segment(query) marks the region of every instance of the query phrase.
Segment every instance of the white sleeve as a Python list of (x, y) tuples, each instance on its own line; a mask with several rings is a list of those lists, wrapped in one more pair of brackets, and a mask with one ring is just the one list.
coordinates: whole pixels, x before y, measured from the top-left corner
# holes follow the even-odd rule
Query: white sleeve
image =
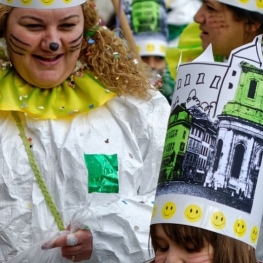
[(143, 195), (151, 193), (155, 194), (161, 163), (164, 144), (167, 128), (168, 121), (170, 110), (170, 106), (164, 96), (158, 93), (152, 100), (154, 112), (147, 116), (148, 126), (147, 140), (149, 141), (147, 149), (144, 153), (143, 163), (144, 161), (143, 169), (142, 173), (140, 177), (138, 194)]
[[(141, 198), (125, 199), (120, 198), (113, 203), (110, 203), (106, 205), (91, 205), (88, 209), (92, 212), (93, 218), (87, 218), (85, 222), (89, 225), (93, 219), (99, 226), (91, 227), (91, 231), (93, 235), (93, 250), (91, 259), (86, 262), (92, 263), (124, 263), (132, 263), (137, 262), (139, 263), (151, 258), (148, 247), (149, 235), (149, 229), (152, 207), (153, 196), (146, 200), (147, 196), (143, 202)], [(103, 197), (107, 198), (107, 194)]]

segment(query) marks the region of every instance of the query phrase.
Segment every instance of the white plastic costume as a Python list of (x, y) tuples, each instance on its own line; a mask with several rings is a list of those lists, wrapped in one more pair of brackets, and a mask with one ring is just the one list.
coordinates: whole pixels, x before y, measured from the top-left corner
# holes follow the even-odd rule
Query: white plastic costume
[[(152, 208), (159, 170), (164, 141), (167, 122), (170, 108), (166, 100), (159, 92), (154, 92), (152, 100), (144, 101), (133, 98), (115, 97), (109, 100), (103, 105), (93, 109), (86, 113), (77, 113), (74, 117), (62, 118), (54, 120), (33, 118), (23, 112), (18, 113), (22, 121), (23, 126), (40, 173), (61, 216), (65, 227), (70, 224), (72, 216), (77, 212), (87, 208), (92, 216), (85, 219), (85, 224), (90, 227), (93, 234), (93, 248), (92, 259), (84, 262), (102, 262), (127, 263), (142, 262), (149, 258), (148, 249), (148, 233)], [(21, 136), (11, 112), (5, 109), (0, 112), (0, 263), (4, 262), (27, 249), (46, 238), (52, 236), (59, 231), (54, 219), (41, 191), (29, 162)], [(118, 175), (119, 193), (88, 193), (89, 177), (88, 170), (84, 160), (84, 154), (101, 154), (108, 155), (117, 154), (118, 160)], [(93, 220), (97, 220), (98, 228), (92, 229), (94, 224)], [(26, 96), (20, 97), (21, 103)], [(51, 253), (52, 249), (44, 252)], [(40, 263), (36, 257), (36, 262)]]

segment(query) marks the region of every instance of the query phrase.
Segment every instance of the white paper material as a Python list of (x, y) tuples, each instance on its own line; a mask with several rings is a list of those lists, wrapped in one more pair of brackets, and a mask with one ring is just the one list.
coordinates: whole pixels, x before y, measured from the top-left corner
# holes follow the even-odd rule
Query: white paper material
[[(158, 92), (153, 92), (152, 99), (147, 101), (129, 97), (117, 97), (109, 101), (104, 105), (87, 113), (75, 115), (74, 119), (44, 120), (36, 120), (27, 116), (23, 123), (27, 137), (31, 139), (32, 150), (39, 169), (51, 196), (59, 211), (65, 227), (69, 225), (74, 214), (78, 215), (77, 219), (81, 219), (82, 213), (77, 213), (89, 206), (91, 219), (81, 221), (93, 231), (98, 231), (93, 241), (95, 255), (93, 262), (98, 263), (103, 261), (101, 252), (109, 258), (113, 257), (118, 259), (122, 263), (142, 262), (150, 258), (148, 251), (149, 229), (151, 214), (165, 136), (165, 129), (169, 115), (170, 107), (166, 99)], [(31, 248), (38, 243), (57, 234), (58, 228), (41, 191), (29, 163), (22, 139), (11, 113), (7, 111), (0, 111), (0, 149), (0, 216), (0, 263), (5, 262)], [(84, 154), (99, 154), (108, 155), (117, 154), (118, 158), (119, 193), (88, 193), (89, 173), (84, 158)], [(95, 230), (93, 223), (98, 223), (98, 219), (92, 221), (92, 215), (100, 215), (103, 221), (99, 222), (102, 230)]]
[(87, 0), (0, 0), (0, 3), (6, 5), (14, 7), (24, 8), (41, 9), (51, 9), (64, 8), (76, 6), (83, 4)]
[(257, 12), (263, 13), (263, 2), (260, 0), (216, 0), (225, 4), (226, 4), (238, 7), (239, 8), (240, 8), (252, 11)]
[(261, 187), (263, 183), (262, 157), (263, 153), (263, 112), (262, 108), (263, 94), (263, 69), (261, 45), (262, 36), (258, 36), (250, 43), (233, 50), (227, 63), (216, 63), (213, 59), (211, 46), (198, 58), (193, 62), (180, 65), (177, 76), (163, 156), (152, 219), (152, 224), (159, 223), (176, 223), (196, 226), (226, 235), (247, 243), (255, 247), (257, 242), (263, 210), (262, 202), (263, 194)]

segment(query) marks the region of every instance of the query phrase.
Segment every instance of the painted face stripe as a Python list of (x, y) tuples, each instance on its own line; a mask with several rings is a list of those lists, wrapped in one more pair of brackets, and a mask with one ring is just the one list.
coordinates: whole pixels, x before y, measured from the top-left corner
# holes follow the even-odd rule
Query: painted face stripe
[(9, 45), (9, 46), (13, 52), (19, 55), (24, 56), (25, 54), (19, 52), (13, 49), (12, 45)]
[(70, 51), (73, 52), (81, 48), (81, 43), (75, 46), (70, 47)]
[(22, 41), (16, 37), (12, 34), (11, 35), (12, 39), (13, 39), (22, 44), (30, 47), (31, 45)]
[(69, 44), (74, 44), (80, 40), (80, 38), (81, 40), (83, 36), (83, 32), (80, 36), (73, 40), (74, 41), (69, 42)]
[[(70, 52), (74, 52), (79, 49), (81, 48), (82, 40), (83, 36), (83, 32), (80, 36), (73, 40), (74, 41), (69, 42), (69, 44), (77, 44), (75, 45), (70, 47)], [(80, 41), (79, 42), (79, 43), (76, 42)]]

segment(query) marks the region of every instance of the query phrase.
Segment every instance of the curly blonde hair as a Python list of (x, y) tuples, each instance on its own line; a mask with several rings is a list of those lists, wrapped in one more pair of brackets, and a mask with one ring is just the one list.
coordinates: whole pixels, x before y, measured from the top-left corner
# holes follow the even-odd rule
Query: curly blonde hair
[[(108, 29), (106, 27), (100, 26), (100, 17), (96, 9), (94, 0), (88, 0), (82, 5), (84, 17), (84, 34), (83, 41), (79, 59), (81, 62), (86, 64), (88, 68), (100, 82), (110, 90), (119, 95), (130, 95), (144, 99), (150, 99), (150, 89), (158, 90), (158, 77), (154, 75), (149, 66), (142, 62), (140, 62), (130, 48), (128, 43), (115, 32)], [(5, 30), (8, 16), (13, 7), (0, 4), (0, 37), (4, 37)]]

